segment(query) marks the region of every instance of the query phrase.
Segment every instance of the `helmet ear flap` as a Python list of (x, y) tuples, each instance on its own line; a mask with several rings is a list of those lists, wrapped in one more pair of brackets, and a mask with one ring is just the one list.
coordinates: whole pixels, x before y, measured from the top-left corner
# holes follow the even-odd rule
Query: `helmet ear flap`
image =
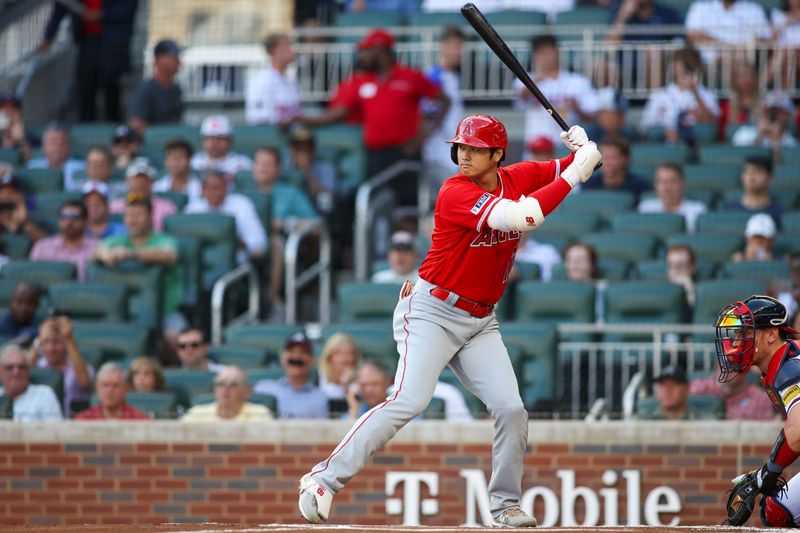
[(458, 147), (455, 143), (451, 145), (451, 152), (450, 150), (451, 159), (455, 165), (458, 165), (458, 160), (457, 155)]

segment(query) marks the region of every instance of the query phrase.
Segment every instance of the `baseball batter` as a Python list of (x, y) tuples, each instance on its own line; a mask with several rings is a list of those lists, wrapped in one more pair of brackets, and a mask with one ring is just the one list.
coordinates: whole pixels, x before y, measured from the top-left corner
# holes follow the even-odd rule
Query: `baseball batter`
[(435, 207), (432, 246), (419, 271), (419, 280), (413, 288), (407, 281), (394, 313), (394, 336), (400, 354), (393, 391), (385, 401), (361, 416), (333, 452), (300, 480), (299, 508), (303, 517), (313, 524), (328, 519), (333, 497), (398, 430), (427, 407), (442, 369), (448, 365), (470, 391), (485, 403), (494, 420), (493, 471), (489, 486), (494, 527), (535, 527), (537, 520), (520, 510), (522, 472), (527, 440), (528, 419), (493, 309), (503, 293), (521, 233), (538, 228), (575, 186), (587, 180), (600, 160), (600, 153), (581, 127), (575, 126), (561, 136), (573, 153), (563, 159), (544, 162), (524, 162), (500, 168), (508, 147), (506, 129), (498, 119), (485, 115), (469, 115), (461, 121), (452, 140), (451, 156), (461, 171), (443, 183)]
[(799, 333), (787, 325), (787, 311), (783, 304), (771, 297), (757, 295), (725, 307), (718, 316), (716, 323), (716, 345), (720, 371), (719, 382), (731, 381), (739, 374), (747, 373), (754, 364), (762, 373), (761, 382), (775, 408), (787, 418), (765, 464), (760, 468), (736, 478), (728, 502), (728, 520), (731, 525), (739, 526), (747, 522), (754, 508), (756, 497), (761, 493), (761, 518), (765, 525), (773, 527), (800, 527), (800, 477), (795, 476), (785, 486), (780, 474), (800, 456), (800, 410), (796, 407), (800, 402), (800, 346), (793, 338)]

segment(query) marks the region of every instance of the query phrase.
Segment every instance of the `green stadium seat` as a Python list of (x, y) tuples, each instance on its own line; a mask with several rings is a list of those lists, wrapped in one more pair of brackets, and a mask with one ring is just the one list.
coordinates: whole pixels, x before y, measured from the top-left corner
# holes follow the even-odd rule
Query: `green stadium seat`
[(166, 199), (172, 202), (176, 207), (178, 211), (182, 211), (188, 203), (188, 196), (183, 193), (171, 191), (165, 191), (161, 192), (156, 192), (155, 196)]
[(272, 212), (272, 195), (260, 192), (246, 190), (241, 193), (252, 201), (261, 222), (268, 234), (272, 234), (272, 220), (271, 216)]
[(517, 279), (526, 280), (537, 280), (541, 279), (541, 271), (540, 266), (536, 263), (524, 262), (517, 260), (514, 265), (518, 272), (519, 278)]
[(72, 126), (70, 130), (70, 142), (72, 154), (83, 159), (88, 149), (94, 145), (99, 145), (106, 146), (110, 144), (113, 132), (118, 124), (114, 123), (80, 123)]
[(752, 214), (744, 211), (718, 211), (703, 214), (698, 217), (696, 229), (698, 233), (729, 235), (735, 235), (741, 237), (744, 233), (745, 227)]
[[(321, 150), (329, 147), (347, 151), (358, 151), (363, 150), (363, 129), (361, 125), (345, 124), (335, 124), (317, 127), (314, 131), (315, 140), (317, 147)], [(423, 15), (426, 19), (440, 14), (438, 13), (424, 13)], [(442, 15), (455, 15), (460, 19), (460, 14), (454, 13), (442, 13)]]
[(78, 346), (81, 354), (88, 364), (97, 370), (105, 361), (103, 351), (98, 347), (79, 343)]
[(18, 282), (4, 279), (0, 279), (0, 309), (7, 310), (10, 304), (10, 300), (12, 295), (16, 288)]
[(770, 189), (773, 197), (786, 212), (800, 208), (800, 188), (796, 185), (787, 185), (783, 184), (779, 186), (772, 185)]
[(465, 25), (465, 21), (459, 12), (420, 12), (411, 13), (408, 18), (408, 25), (415, 28), (419, 27), (425, 28), (436, 27), (456, 26), (460, 27)]
[(547, 283), (527, 281), (517, 285), (516, 318), (520, 321), (531, 321), (543, 324), (553, 325), (564, 322), (581, 323), (595, 322), (595, 289), (594, 284), (568, 281), (552, 281)]
[[(256, 368), (267, 365), (267, 351), (264, 347), (250, 346), (244, 346), (229, 344), (210, 346), (208, 355), (211, 359), (220, 364), (227, 365), (234, 365), (243, 369)], [(280, 363), (277, 357), (268, 362), (275, 364)]]
[(18, 261), (26, 260), (33, 246), (33, 242), (25, 234), (19, 234), (3, 233), (0, 237), (0, 249), (4, 255), (8, 256), (11, 260)]
[(685, 145), (681, 145), (658, 143), (638, 143), (631, 146), (631, 163), (637, 165), (649, 165), (654, 166), (666, 161), (672, 162), (680, 164), (687, 158), (689, 151)]
[[(643, 280), (667, 280), (666, 264), (664, 259), (645, 261), (636, 263), (635, 272), (637, 278)], [(702, 260), (696, 262), (696, 279), (701, 280), (714, 279), (717, 269), (717, 262)]]
[(195, 394), (205, 392), (213, 392), (213, 381), (216, 374), (209, 371), (168, 368), (164, 370), (166, 389), (176, 394), (176, 402), (180, 405), (186, 408), (190, 407), (191, 397)]
[(735, 146), (728, 144), (709, 144), (700, 146), (700, 161), (705, 164), (742, 165), (747, 157), (754, 155), (758, 155), (770, 158), (771, 156), (770, 150), (766, 148), (741, 146)]
[(524, 26), (528, 27), (547, 24), (547, 15), (541, 12), (526, 10), (504, 10), (491, 12), (485, 15), (488, 22), (494, 26)]
[[(721, 309), (736, 301), (741, 301), (755, 294), (762, 294), (766, 288), (766, 283), (754, 280), (736, 279), (706, 281), (697, 283), (695, 287), (695, 305), (692, 322), (698, 324), (707, 324), (711, 328)], [(709, 334), (714, 333), (709, 328)]]
[(24, 191), (29, 194), (38, 194), (44, 192), (57, 192), (63, 190), (63, 176), (60, 169), (45, 168), (35, 169), (26, 169), (22, 168), (15, 172), (15, 177)]
[(165, 391), (161, 392), (129, 392), (126, 396), (126, 402), (130, 405), (148, 414), (151, 418), (164, 419), (172, 419), (176, 417), (176, 406), (177, 408), (176, 394), (171, 391)]
[(453, 371), (449, 367), (445, 367), (438, 380), (450, 384), (458, 388), (463, 395), (472, 416), (478, 419), (482, 419), (487, 418), (488, 414), (484, 403), (479, 399), (465, 386), (461, 382)]
[(19, 149), (13, 148), (0, 148), (0, 162), (7, 163), (11, 165), (16, 166), (21, 163), (21, 154)]
[(46, 290), (52, 283), (72, 281), (76, 279), (76, 268), (73, 263), (49, 261), (12, 261), (3, 267), (0, 273), (4, 279), (18, 283), (23, 282), (34, 284)]
[[(671, 324), (685, 322), (687, 318), (687, 305), (685, 293), (683, 287), (679, 285), (660, 281), (627, 281), (623, 282), (610, 283), (605, 293), (606, 309), (606, 322), (611, 323), (627, 324), (644, 323), (660, 323)], [(605, 340), (640, 340), (645, 341), (652, 338), (652, 334), (648, 333), (643, 336), (639, 334), (605, 334)]]
[(111, 361), (126, 361), (147, 354), (149, 342), (149, 330), (143, 326), (128, 322), (117, 322), (101, 321), (99, 322), (80, 322), (75, 324), (75, 338), (80, 345), (97, 347), (102, 353), (102, 362)]
[(90, 264), (87, 273), (87, 280), (94, 282), (114, 284), (126, 288), (128, 292), (128, 316), (136, 323), (149, 328), (160, 328), (163, 315), (163, 268), (156, 265), (146, 265), (137, 261), (125, 261), (113, 267), (107, 267), (97, 264)]
[(405, 17), (401, 12), (389, 11), (367, 10), (355, 12), (345, 12), (340, 14), (335, 25), (342, 28), (357, 27), (363, 27), (369, 29), (382, 27), (387, 28), (404, 25), (405, 21)]
[(522, 355), (522, 370), (518, 377), (522, 388), (534, 386), (539, 389), (542, 397), (553, 397), (555, 392), (557, 352), (556, 347), (557, 336), (556, 327), (552, 324), (525, 322), (508, 322), (501, 324), (501, 335), (506, 346), (520, 351)]
[(337, 288), (338, 320), (342, 322), (375, 321), (382, 321), (391, 320), (398, 301), (401, 284), (362, 282), (341, 283)]
[(280, 150), (284, 151), (287, 144), (286, 136), (278, 126), (265, 124), (263, 125), (235, 125), (233, 131), (234, 149), (241, 153), (252, 154), (256, 148), (263, 146), (271, 146)]
[(46, 385), (52, 388), (58, 399), (59, 405), (63, 405), (64, 391), (64, 380), (62, 371), (51, 368), (44, 368), (32, 367), (29, 371), (29, 379), (32, 384)]
[(79, 282), (65, 283), (51, 283), (49, 290), (50, 299), (53, 307), (66, 312), (74, 320), (95, 320), (124, 321), (127, 317), (127, 289), (121, 285), (108, 283)]
[(798, 183), (800, 183), (800, 170), (796, 163), (792, 164), (783, 163), (774, 167), (773, 172), (772, 186), (791, 186), (798, 187)]
[[(619, 281), (627, 279), (630, 269), (630, 265), (627, 261), (611, 259), (598, 259), (597, 272), (598, 279), (613, 281)], [(568, 280), (564, 264), (560, 263), (553, 266), (552, 277), (555, 280)]]
[[(534, 236), (538, 241), (540, 232), (545, 232), (548, 234), (555, 234), (579, 240), (582, 236), (596, 231), (600, 229), (601, 219), (598, 213), (565, 211), (560, 210), (547, 218), (541, 228), (536, 230)], [(567, 201), (572, 201), (572, 197)]]
[(397, 345), (394, 340), (391, 321), (375, 322), (340, 324), (331, 325), (324, 328), (322, 332), (323, 341), (335, 333), (342, 332), (347, 334), (355, 339), (365, 359), (376, 359), (384, 361), (393, 373), (398, 363)]
[[(725, 402), (723, 397), (710, 395), (691, 395), (688, 399), (688, 403), (691, 409), (698, 413), (699, 419), (704, 420), (725, 420)], [(651, 420), (655, 418), (660, 409), (658, 399), (654, 396), (640, 399), (636, 402), (636, 411), (635, 418), (641, 420)]]
[(621, 213), (611, 217), (611, 229), (616, 232), (640, 233), (661, 239), (663, 239), (671, 235), (685, 232), (685, 219), (682, 215), (666, 213)]
[(152, 125), (147, 128), (144, 141), (144, 148), (158, 150), (163, 150), (164, 146), (170, 141), (180, 139), (189, 142), (195, 151), (199, 150), (202, 145), (202, 139), (199, 127), (185, 124), (162, 124), (160, 125)]
[(356, 189), (365, 179), (366, 155), (364, 149), (343, 151), (337, 159), (336, 164), (337, 175), (340, 179), (337, 182), (337, 190), (341, 196), (353, 193)]
[(284, 376), (283, 367), (276, 365), (269, 366), (255, 369), (247, 369), (246, 373), (249, 384), (253, 387), (260, 381), (265, 380), (278, 380)]
[(49, 221), (56, 221), (58, 216), (58, 212), (62, 204), (67, 201), (74, 200), (81, 200), (81, 193), (73, 191), (62, 191), (58, 192), (47, 192), (37, 193), (36, 198), (36, 204), (35, 215), (37, 219)]
[(607, 25), (609, 22), (609, 11), (607, 7), (593, 6), (581, 6), (570, 10), (561, 12), (557, 14), (555, 22), (557, 26), (578, 25)]
[(235, 255), (238, 241), (236, 236), (235, 219), (230, 215), (210, 214), (178, 214), (170, 216), (165, 219), (165, 232), (175, 236), (179, 241), (186, 236), (194, 237), (200, 239), (201, 268), (200, 275), (201, 286), (204, 291), (210, 290), (213, 284), (220, 276), (234, 268), (235, 264)]
[(191, 307), (197, 303), (201, 288), (201, 260), (202, 238), (187, 235), (182, 235), (178, 240), (178, 264), (184, 277), (183, 281), (185, 289), (183, 302)]
[(614, 259), (623, 261), (634, 262), (650, 259), (654, 257), (657, 242), (655, 238), (649, 235), (626, 232), (616, 233), (597, 233), (585, 235), (581, 242), (592, 245), (601, 259)]
[(743, 237), (734, 235), (703, 233), (702, 234), (686, 235), (679, 235), (668, 238), (666, 244), (668, 246), (675, 244), (683, 244), (688, 246), (694, 250), (697, 261), (704, 260), (720, 263), (727, 262), (735, 251), (739, 250), (743, 241)]
[(557, 214), (578, 212), (595, 214), (606, 217), (610, 217), (618, 213), (632, 210), (635, 205), (635, 198), (631, 193), (623, 191), (589, 190), (570, 194), (564, 203), (563, 202), (556, 212)]
[(13, 418), (13, 401), (12, 397), (0, 395), (0, 419), (9, 420)]
[(787, 279), (789, 276), (789, 266), (788, 261), (774, 260), (776, 261), (754, 261), (734, 262), (726, 263), (722, 268), (721, 273), (721, 277), (735, 279), (755, 280), (767, 283), (775, 279)]
[(699, 165), (688, 165), (684, 167), (685, 182), (687, 190), (694, 190), (698, 189), (705, 190), (724, 191), (741, 187), (741, 165), (718, 165), (703, 164)]
[(795, 253), (800, 253), (800, 233), (793, 233), (789, 234), (785, 233), (779, 233), (776, 239), (775, 246), (775, 252), (780, 255), (787, 255)]
[(240, 171), (235, 174), (234, 178), (235, 190), (238, 192), (252, 191), (255, 190), (255, 184), (252, 172), (250, 171)]
[[(432, 398), (422, 414), (422, 418), (428, 420), (441, 420), (445, 419), (445, 401), (441, 398)], [(2, 406), (0, 403), (0, 409)]]
[(303, 331), (303, 326), (279, 324), (242, 324), (225, 328), (223, 334), (225, 343), (240, 346), (251, 346), (260, 348), (265, 350), (267, 359), (277, 359), (284, 348), (285, 342), (291, 335)]

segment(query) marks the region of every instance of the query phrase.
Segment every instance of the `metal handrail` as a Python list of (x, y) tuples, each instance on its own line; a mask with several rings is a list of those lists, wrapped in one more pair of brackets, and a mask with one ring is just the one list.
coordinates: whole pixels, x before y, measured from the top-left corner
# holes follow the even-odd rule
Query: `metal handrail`
[(370, 230), (375, 214), (378, 210), (376, 205), (372, 202), (373, 198), (373, 192), (384, 185), (410, 171), (419, 173), (421, 169), (420, 161), (402, 160), (391, 165), (360, 185), (356, 193), (354, 233), (355, 279), (359, 281), (365, 281), (369, 274), (369, 242)]
[(251, 264), (247, 263), (239, 266), (220, 277), (213, 285), (211, 295), (211, 338), (212, 344), (221, 344), (222, 338), (224, 297), (227, 290), (232, 284), (241, 279), (248, 278), (248, 308), (245, 313), (228, 321), (228, 325), (253, 322), (258, 319), (260, 306), (259, 281), (255, 270)]
[(622, 401), (623, 415), (623, 419), (627, 420), (633, 418), (637, 397), (644, 380), (644, 375), (641, 371), (635, 373), (631, 378), (623, 393)]
[[(319, 281), (318, 316), (320, 323), (327, 325), (330, 321), (331, 297), (331, 241), (329, 229), (321, 218), (299, 224), (289, 235), (285, 247), (285, 286), (286, 320), (288, 324), (295, 324), (297, 320), (297, 303), (298, 291), (318, 277)], [(301, 242), (305, 237), (318, 232), (319, 236), (319, 260), (302, 272), (297, 273), (297, 261)]]

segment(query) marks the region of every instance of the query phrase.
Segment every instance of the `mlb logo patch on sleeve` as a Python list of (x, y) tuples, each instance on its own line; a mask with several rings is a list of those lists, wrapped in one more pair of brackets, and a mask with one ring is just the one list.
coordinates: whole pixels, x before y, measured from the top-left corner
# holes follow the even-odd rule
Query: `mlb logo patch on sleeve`
[(471, 210), (471, 214), (478, 214), (483, 206), (486, 202), (491, 196), (489, 193), (484, 193), (477, 201)]

